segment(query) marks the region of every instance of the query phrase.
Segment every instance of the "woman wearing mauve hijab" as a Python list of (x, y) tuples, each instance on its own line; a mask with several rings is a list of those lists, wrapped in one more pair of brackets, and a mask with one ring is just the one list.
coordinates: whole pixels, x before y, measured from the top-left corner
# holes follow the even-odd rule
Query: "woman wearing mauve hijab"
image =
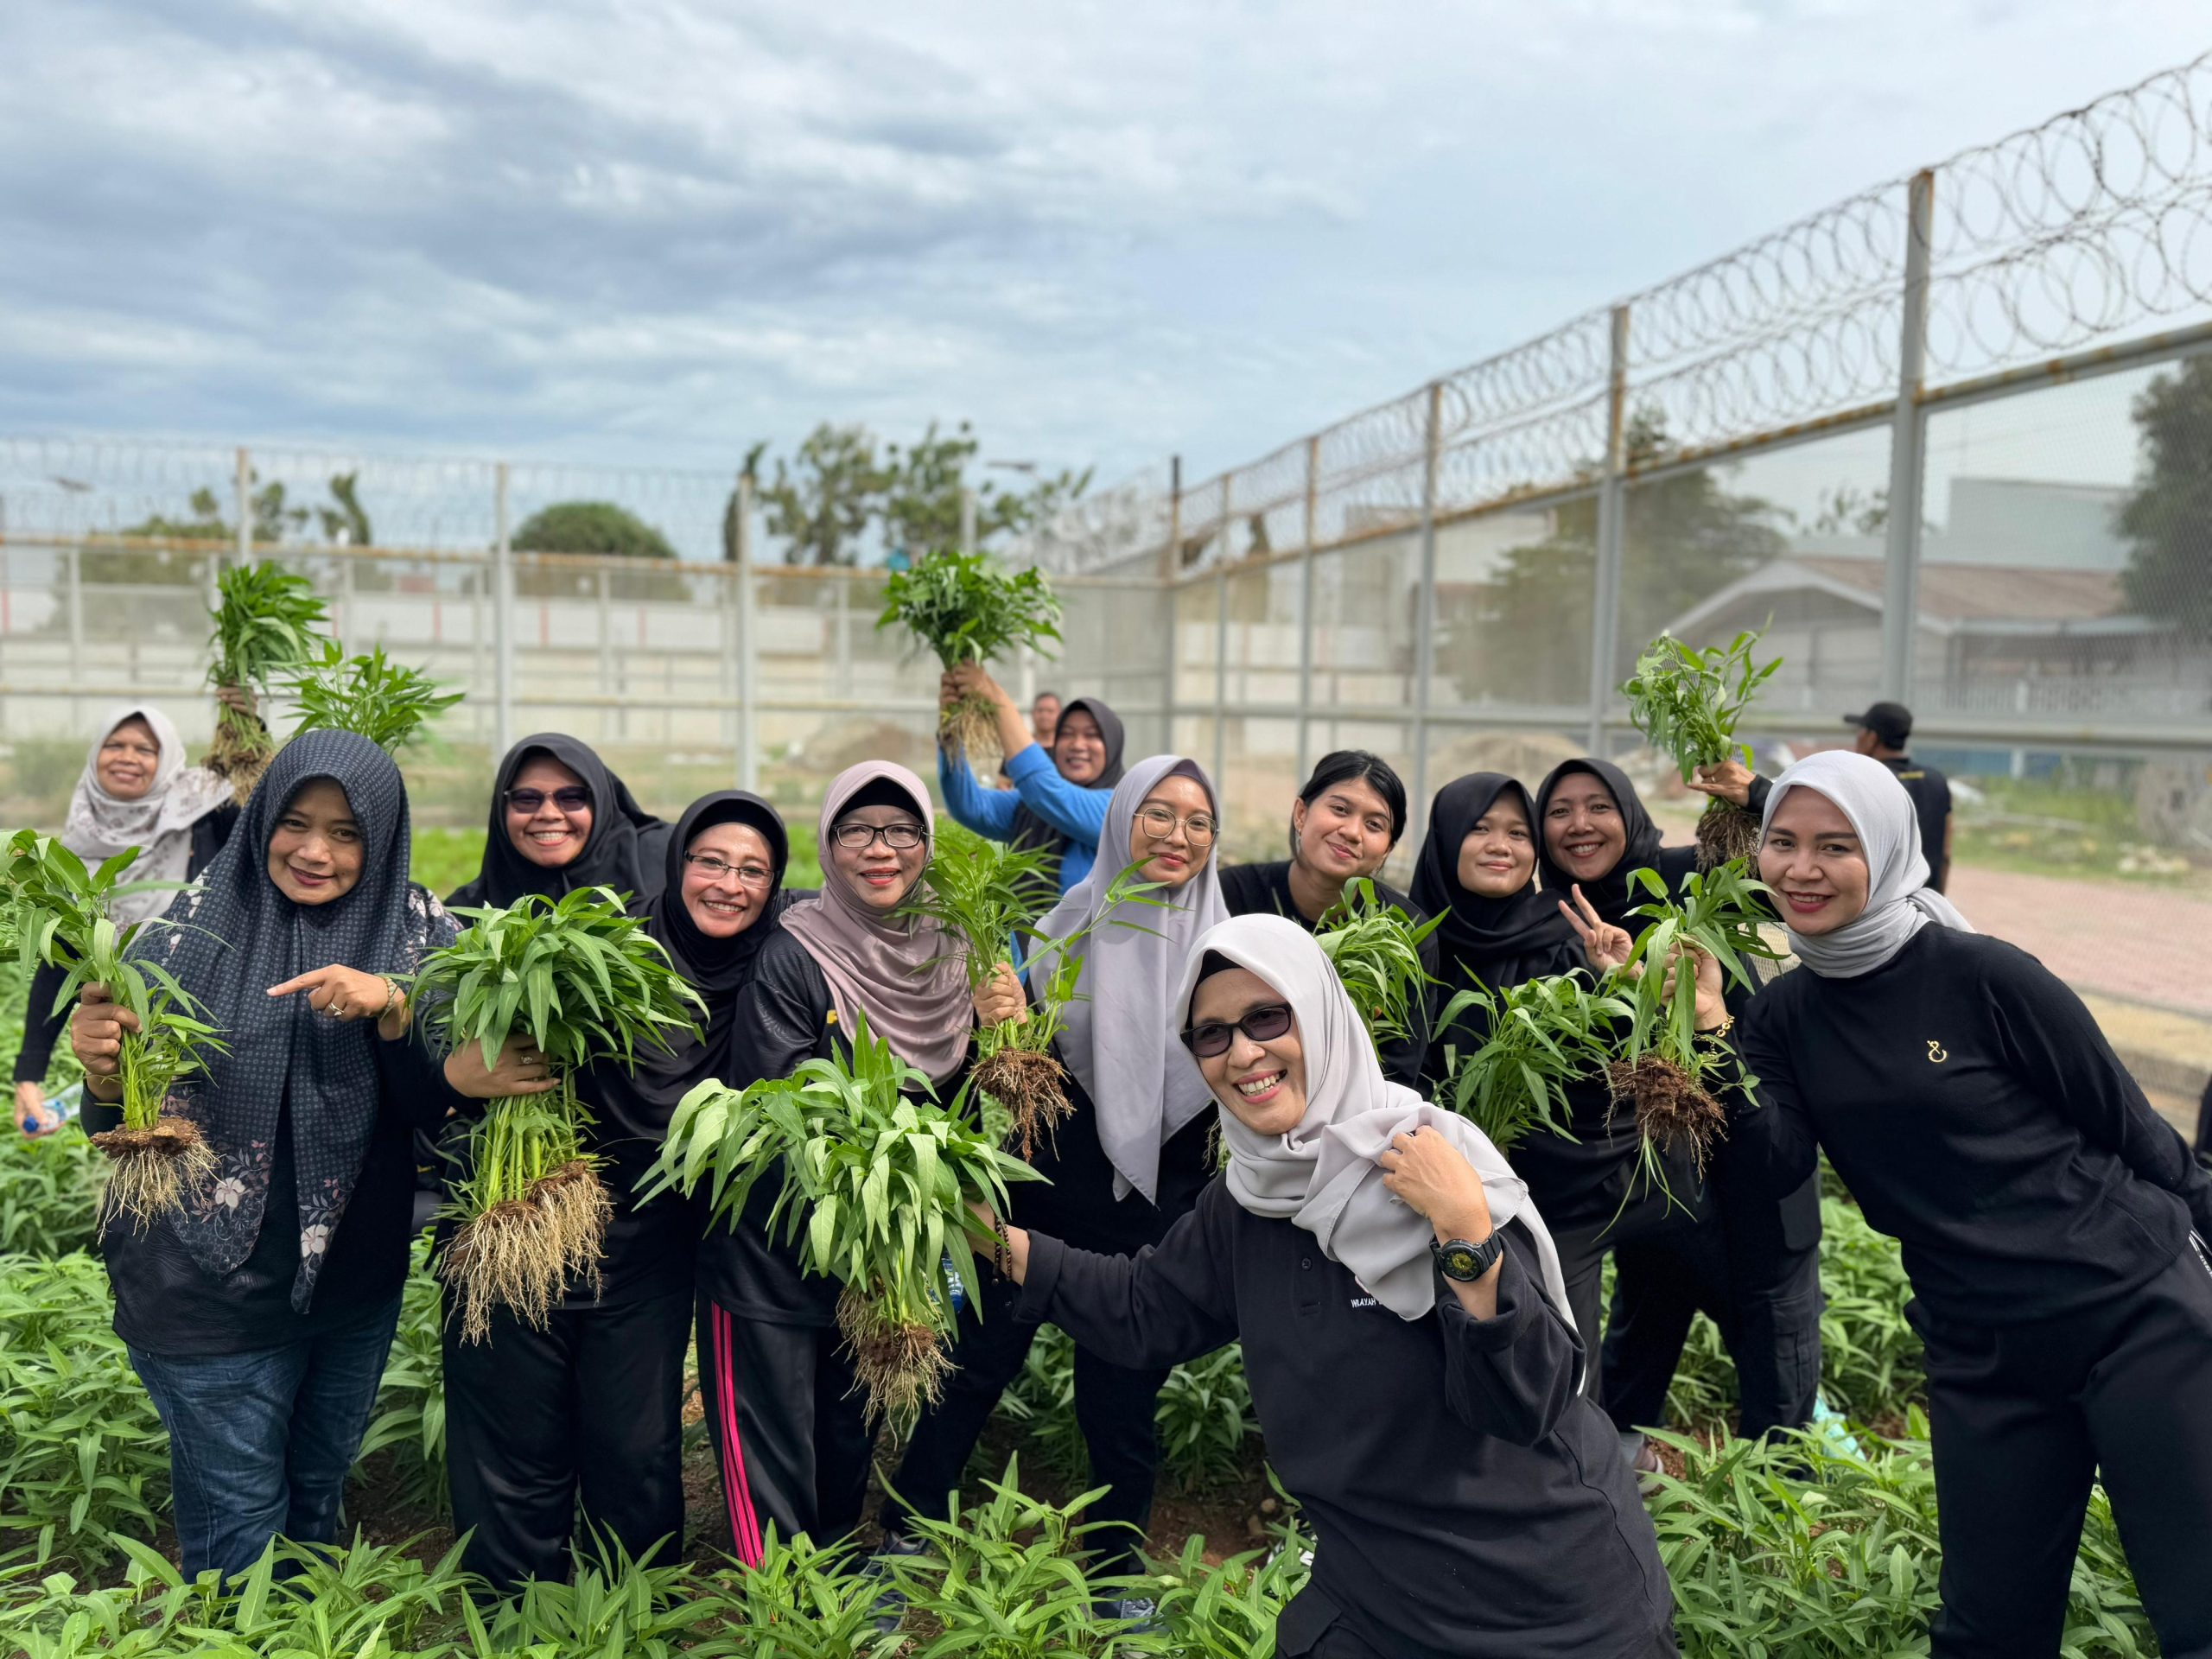
[[(143, 1230), (118, 1219), (101, 1243), (116, 1297), (115, 1326), (169, 1431), (177, 1545), (185, 1573), (245, 1572), (278, 1534), (302, 1542), (334, 1542), (344, 1484), (372, 1414), (408, 1269), (413, 1167), (409, 1131), (459, 1103), (425, 1046), (411, 1039), (404, 979), (456, 931), (435, 899), (409, 880), (409, 811), (399, 770), (382, 750), (353, 734), (318, 730), (295, 739), (276, 753), (226, 844), (163, 927), (134, 947), (174, 974), (226, 1045), (174, 1091), (168, 1109), (193, 1121), (219, 1161), (204, 1190)], [(130, 1015), (91, 986), (72, 1018), (71, 1039), (95, 1098), (117, 1098), (116, 1058)]]
[(1385, 1078), (1351, 1002), (1313, 939), (1284, 918), (1255, 916), (1228, 920), (1192, 940), (1169, 1007), (1189, 1059), (1215, 1103), (1230, 1162), (1157, 1246), (1134, 1257), (1092, 1254), (1041, 1231), (1009, 1226), (999, 1262), (1020, 1287), (1016, 1319), (1051, 1319), (1125, 1365), (1170, 1364), (1238, 1339), (1272, 1465), (1314, 1532), (1311, 1580), (1280, 1613), (1274, 1651), (1313, 1659), (1654, 1659), (1674, 1653), (1671, 1597), (1652, 1524), (1638, 1502), (1605, 1419), (1575, 1388), (1581, 1361), (1549, 1232), (1525, 1185), (1478, 1129)]
[[(1168, 999), (1187, 944), (1225, 915), (1215, 869), (1219, 836), (1214, 791), (1202, 768), (1180, 756), (1155, 756), (1135, 764), (1115, 791), (1092, 871), (1038, 927), (1040, 941), (1065, 941), (1080, 960), (1080, 979), (1055, 1049), (1070, 1075), (1072, 1110), (1033, 1161), (1046, 1180), (1016, 1187), (1013, 1216), (1104, 1252), (1134, 1252), (1155, 1243), (1192, 1205), (1210, 1176), (1206, 1154), (1208, 1091), (1172, 1041)], [(960, 1478), (987, 1418), (1025, 1360), (1034, 1330), (1006, 1316), (1007, 1287), (994, 1284), (977, 1292), (995, 1300), (963, 1325), (944, 1396), (921, 1418), (881, 1515), (888, 1548), (899, 1548), (907, 1505), (937, 1514)], [(1092, 1520), (1144, 1530), (1160, 1461), (1154, 1415), (1166, 1368), (1128, 1369), (1078, 1344), (1075, 1362), (1076, 1407), (1096, 1483), (1110, 1489), (1086, 1514)], [(1105, 904), (1116, 877), (1131, 866), (1151, 887), (1148, 903), (1118, 917)], [(1137, 1539), (1125, 1535), (1098, 1544), (1111, 1561), (1131, 1562)], [(1054, 971), (1058, 952), (1045, 942), (1031, 962), (1032, 976)]]
[[(1759, 1180), (1745, 1179), (1726, 1141), (1713, 1149), (1702, 1197), (1691, 1214), (1673, 1213), (1656, 1197), (1642, 1194), (1609, 1230), (1600, 1217), (1560, 1217), (1563, 1251), (1593, 1273), (1605, 1249), (1616, 1250), (1618, 1274), (1600, 1370), (1601, 1397), (1622, 1433), (1624, 1449), (1648, 1471), (1657, 1466), (1641, 1429), (1663, 1424), (1666, 1395), (1695, 1313), (1702, 1307), (1720, 1328), (1738, 1369), (1743, 1433), (1802, 1427), (1811, 1420), (1820, 1372), (1819, 1195), (1816, 1179), (1777, 1201)], [(1611, 762), (1586, 756), (1563, 763), (1545, 779), (1535, 800), (1545, 892), (1557, 900), (1580, 891), (1579, 932), (1590, 919), (1632, 937), (1643, 924), (1631, 913), (1645, 897), (1629, 888), (1636, 870), (1654, 868), (1673, 893), (1697, 864), (1694, 847), (1667, 848), (1628, 776)], [(1770, 785), (1735, 761), (1701, 770), (1692, 788), (1758, 810)], [(1727, 992), (1732, 1015), (1740, 1019), (1754, 997), (1732, 984)], [(1677, 1168), (1669, 1178), (1678, 1194), (1696, 1193), (1692, 1173)], [(1615, 1133), (1613, 1142), (1634, 1149), (1633, 1137)], [(1585, 1338), (1596, 1343), (1594, 1319)]]
[[(2092, 1481), (2101, 1476), (2145, 1608), (2167, 1655), (2212, 1653), (2212, 1179), (2145, 1098), (2077, 997), (2031, 956), (1973, 930), (1927, 880), (1913, 802), (1878, 760), (1833, 751), (1797, 762), (1777, 779), (1766, 806), (1759, 874), (1775, 890), (1799, 965), (1755, 1001), (1744, 1018), (1743, 1052), (1759, 1080), (1758, 1106), (1737, 1113), (1731, 1135), (1781, 1187), (1802, 1180), (1824, 1149), (1875, 1228), (1898, 1239), (1915, 1297), (1905, 1313), (1924, 1340), (1943, 1569), (1930, 1651), (1940, 1659), (2055, 1655), (2062, 1640), (2072, 1570)], [(1700, 1028), (1719, 1021), (1717, 974), (1702, 973), (1697, 1004)]]
[(578, 887), (605, 886), (625, 896), (649, 896), (664, 879), (669, 825), (640, 809), (625, 785), (586, 743), (561, 733), (540, 733), (525, 737), (511, 747), (496, 773), (482, 864), (479, 874), (449, 897), (449, 905), (510, 906), (527, 893), (556, 899)]
[[(971, 997), (957, 944), (934, 920), (897, 914), (926, 865), (931, 843), (931, 803), (920, 779), (903, 766), (865, 761), (831, 780), (817, 822), (825, 883), (820, 894), (790, 905), (741, 993), (720, 1077), (732, 1089), (791, 1074), (803, 1061), (849, 1052), (849, 1035), (861, 1018), (947, 1101), (957, 1091), (969, 1064), (977, 1015), (994, 1023), (1020, 1010), (1010, 973)], [(836, 1281), (801, 1273), (796, 1244), (767, 1230), (781, 1182), (773, 1172), (760, 1179), (743, 1215), (709, 1225), (700, 1241), (698, 1278), (702, 1381), (740, 1560), (757, 1566), (770, 1524), (785, 1539), (803, 1531), (826, 1544), (850, 1532), (861, 1519), (874, 1440), (836, 1323)]]
[[(668, 1047), (641, 1046), (632, 1062), (601, 1060), (580, 1073), (575, 1086), (592, 1119), (584, 1141), (615, 1201), (596, 1285), (572, 1285), (543, 1331), (499, 1309), (486, 1340), (467, 1343), (450, 1320), (445, 1333), (448, 1455), (456, 1530), (470, 1532), (463, 1564), (499, 1588), (566, 1577), (578, 1512), (633, 1560), (681, 1554), (683, 1511), (681, 1420), (685, 1351), (693, 1324), (696, 1217), (683, 1197), (670, 1192), (640, 1205), (630, 1196), (655, 1160), (676, 1104), (690, 1088), (721, 1071), (736, 1028), (738, 996), (778, 925), (789, 847), (783, 822), (767, 801), (740, 791), (721, 791), (691, 804), (667, 841), (657, 891), (631, 906), (705, 1004), (699, 1035), (675, 1033)], [(479, 1050), (464, 1045), (449, 1065), (480, 1070)], [(703, 1397), (716, 1400), (715, 1372), (702, 1362)], [(523, 1042), (515, 1063), (537, 1072), (536, 1054)]]

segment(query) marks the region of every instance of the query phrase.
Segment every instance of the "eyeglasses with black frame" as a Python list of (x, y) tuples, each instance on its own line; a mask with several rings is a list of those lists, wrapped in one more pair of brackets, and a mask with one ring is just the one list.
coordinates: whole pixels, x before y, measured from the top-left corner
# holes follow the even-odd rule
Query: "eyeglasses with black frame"
[(907, 822), (879, 826), (858, 823), (840, 823), (833, 828), (831, 834), (836, 845), (849, 851), (857, 851), (868, 849), (880, 838), (887, 846), (895, 850), (910, 850), (920, 845), (925, 838), (925, 832), (920, 825)]
[(1227, 1052), (1238, 1032), (1256, 1043), (1265, 1043), (1282, 1037), (1291, 1027), (1295, 1015), (1287, 1003), (1264, 1004), (1249, 1010), (1235, 1022), (1205, 1021), (1185, 1028), (1178, 1035), (1196, 1058), (1212, 1058)]
[(592, 798), (588, 788), (577, 785), (563, 787), (551, 791), (529, 787), (511, 789), (505, 791), (505, 799), (509, 810), (524, 815), (533, 815), (541, 810), (550, 798), (558, 810), (571, 814), (590, 807)]
[(733, 865), (715, 854), (686, 854), (682, 856), (685, 864), (711, 881), (718, 881), (733, 877), (741, 885), (756, 887), (767, 885), (772, 880), (772, 871), (756, 865)]

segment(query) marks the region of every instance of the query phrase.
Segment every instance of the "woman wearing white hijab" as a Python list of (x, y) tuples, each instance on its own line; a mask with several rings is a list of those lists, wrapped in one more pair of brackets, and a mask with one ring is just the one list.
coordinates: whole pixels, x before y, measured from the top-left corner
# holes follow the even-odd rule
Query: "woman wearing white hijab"
[[(2212, 1232), (2212, 1180), (2145, 1101), (2078, 998), (2029, 955), (1971, 929), (1947, 899), (1929, 888), (1912, 800), (1878, 760), (1834, 751), (1811, 756), (1784, 772), (1769, 796), (1760, 863), (1802, 967), (1778, 979), (1745, 1016), (1740, 1052), (1759, 1080), (1760, 1109), (1741, 1114), (1732, 1133), (1761, 1147), (1777, 1189), (1802, 1181), (1823, 1148), (1874, 1226), (1898, 1238), (1916, 1298), (1905, 1312), (1926, 1343), (1943, 1565), (1932, 1654), (2017, 1658), (2057, 1652), (2079, 1533), (2094, 1476), (2101, 1473), (2146, 1608), (2167, 1655), (2212, 1653), (2212, 1277), (2202, 1236)], [(1715, 973), (1700, 993), (1700, 1025), (1718, 1024)]]
[[(1195, 761), (1163, 754), (1132, 765), (1109, 799), (1096, 863), (1039, 927), (1044, 939), (1065, 941), (1080, 961), (1080, 982), (1054, 1047), (1071, 1075), (1072, 1111), (1033, 1161), (1048, 1180), (1015, 1187), (1013, 1217), (1107, 1253), (1133, 1253), (1155, 1243), (1195, 1202), (1210, 1177), (1205, 1121), (1212, 1097), (1173, 1041), (1169, 996), (1191, 941), (1227, 915), (1215, 870), (1219, 828), (1212, 785)], [(889, 1548), (899, 1549), (906, 1503), (935, 1513), (958, 1483), (986, 1419), (1022, 1365), (1035, 1330), (1005, 1316), (1006, 1287), (988, 1285), (982, 1319), (964, 1325), (944, 1399), (920, 1421), (882, 1515)], [(1169, 1367), (1122, 1367), (1078, 1342), (1074, 1373), (1077, 1416), (1085, 1435), (1094, 1483), (1109, 1488), (1088, 1518), (1145, 1529), (1159, 1464), (1156, 1402)], [(1125, 868), (1134, 868), (1150, 890), (1124, 914), (1110, 914), (1106, 899)], [(1030, 965), (1033, 984), (1054, 970), (1058, 954), (1046, 947)], [(1106, 1554), (1134, 1565), (1126, 1548)]]
[(1670, 1586), (1609, 1420), (1578, 1388), (1582, 1361), (1553, 1243), (1522, 1183), (1478, 1128), (1387, 1079), (1350, 999), (1313, 938), (1285, 918), (1254, 915), (1215, 926), (1192, 946), (1173, 1001), (1189, 1065), (1217, 1102), (1230, 1166), (1157, 1247), (1134, 1258), (1096, 1255), (1040, 1232), (1006, 1228), (1001, 1262), (1021, 1288), (1015, 1317), (1050, 1319), (1122, 1363), (1172, 1364), (1238, 1339), (1271, 1462), (1316, 1534), (1312, 1580), (1280, 1616), (1276, 1652), (1332, 1659), (1634, 1658), (1674, 1653)]
[[(173, 722), (156, 708), (130, 703), (110, 711), (90, 747), (86, 766), (73, 791), (60, 840), (92, 867), (133, 846), (142, 849), (130, 873), (135, 881), (181, 883), (196, 878), (220, 849), (239, 815), (228, 783), (205, 767), (188, 766), (184, 745)], [(14, 1070), (16, 1119), (24, 1133), (39, 1134), (53, 1127), (41, 1088), (68, 1012), (52, 1006), (67, 976), (64, 969), (41, 964), (34, 973), (29, 993), (24, 1033)], [(167, 911), (175, 890), (158, 889), (117, 899), (111, 911), (120, 925)]]

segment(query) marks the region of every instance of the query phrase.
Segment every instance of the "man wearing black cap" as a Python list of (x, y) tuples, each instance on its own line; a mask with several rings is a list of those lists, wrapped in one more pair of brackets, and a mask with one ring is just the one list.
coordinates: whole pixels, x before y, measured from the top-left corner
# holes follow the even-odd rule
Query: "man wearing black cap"
[(1915, 804), (1923, 852), (1931, 872), (1928, 886), (1940, 893), (1946, 889), (1949, 865), (1952, 799), (1946, 776), (1938, 769), (1913, 763), (1907, 752), (1914, 717), (1902, 703), (1885, 700), (1872, 704), (1862, 714), (1844, 716), (1844, 724), (1855, 728), (1854, 751), (1879, 760), (1897, 775)]

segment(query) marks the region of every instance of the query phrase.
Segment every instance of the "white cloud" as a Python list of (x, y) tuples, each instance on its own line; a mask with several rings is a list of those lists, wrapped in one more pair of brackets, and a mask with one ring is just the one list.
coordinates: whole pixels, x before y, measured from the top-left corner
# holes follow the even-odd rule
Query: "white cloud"
[(718, 467), (761, 435), (788, 445), (818, 419), (861, 420), (902, 436), (932, 416), (973, 418), (995, 451), (1122, 472), (1179, 449), (1198, 471), (1244, 458), (1837, 198), (2193, 54), (2194, 9), (1905, 0), (1636, 3), (1113, 3), (709, 4), (111, 0), (105, 6), (0, 10), (0, 427), (188, 430), (219, 438), (315, 430), (404, 443)]

